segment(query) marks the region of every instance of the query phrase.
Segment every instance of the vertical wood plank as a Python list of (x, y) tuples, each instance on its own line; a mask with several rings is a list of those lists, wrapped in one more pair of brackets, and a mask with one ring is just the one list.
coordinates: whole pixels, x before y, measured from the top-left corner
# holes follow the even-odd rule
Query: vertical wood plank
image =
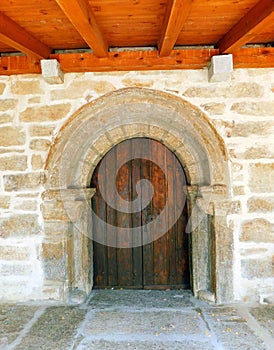
[[(133, 244), (132, 253), (132, 260), (133, 286), (137, 288), (142, 288), (143, 282), (143, 258), (142, 235), (142, 228), (141, 211), (141, 207), (139, 210), (131, 214), (131, 221), (133, 229), (139, 227), (138, 232), (133, 234), (132, 240)], [(131, 162), (131, 201), (134, 201), (138, 195), (141, 196), (141, 193), (137, 194), (136, 189), (136, 185), (141, 179), (141, 159), (133, 159)], [(132, 150), (141, 145), (142, 139), (138, 138), (131, 140), (131, 146)]]
[[(118, 281), (118, 285), (123, 287), (132, 286), (132, 248), (127, 248), (131, 242), (131, 217), (130, 213), (117, 211), (117, 224), (122, 227), (128, 230), (126, 234), (122, 240), (118, 233), (117, 237), (118, 243), (120, 247), (124, 245), (126, 248), (117, 248), (117, 259)], [(119, 195), (130, 203), (131, 195), (131, 170), (130, 161), (121, 167), (118, 171), (118, 175), (116, 180), (116, 184)], [(126, 140), (117, 145), (117, 163), (131, 157), (131, 140)]]
[[(107, 234), (107, 241), (106, 239), (107, 244), (106, 249), (107, 259), (108, 281), (107, 286), (118, 286), (117, 255), (117, 248), (112, 246), (117, 242), (117, 227), (116, 229), (117, 221), (117, 212), (114, 208), (109, 205), (107, 205), (106, 217), (106, 221), (112, 226), (108, 227)], [(108, 156), (106, 166), (106, 181), (105, 185), (108, 186), (108, 182), (107, 180), (116, 167), (116, 149), (115, 147), (109, 151), (107, 155)], [(108, 198), (110, 199), (111, 203), (115, 203), (116, 199), (116, 192), (111, 189), (108, 193)]]
[[(154, 242), (143, 246), (143, 287), (148, 286), (154, 284), (153, 273), (154, 268), (153, 253), (153, 248)], [(146, 228), (146, 224), (150, 217), (152, 213), (152, 201), (142, 211), (142, 227), (143, 235), (147, 234)], [(141, 178), (151, 180), (151, 164), (148, 160), (143, 159), (141, 163)], [(143, 151), (149, 156), (151, 155), (150, 143), (148, 139), (144, 139), (141, 146)], [(141, 192), (142, 196), (142, 207), (143, 205), (143, 199), (145, 195), (143, 187)]]
[[(98, 286), (107, 286), (107, 277), (108, 273), (107, 268), (107, 254), (105, 246), (97, 242), (97, 238), (103, 234), (104, 240), (106, 237), (106, 233), (105, 226), (100, 227), (96, 224), (96, 220), (92, 220), (93, 224), (93, 230), (95, 239), (93, 243), (94, 247), (93, 252), (94, 250), (94, 283), (95, 287)], [(102, 163), (102, 172), (98, 173), (99, 166), (96, 168), (95, 173), (92, 180), (92, 187), (95, 187), (97, 189), (96, 193), (92, 199), (93, 215), (98, 215), (104, 221), (106, 217), (106, 205), (103, 199), (100, 191), (98, 185), (98, 176), (102, 176), (102, 183), (106, 184), (105, 169), (104, 163)], [(103, 231), (100, 230), (103, 229)]]
[[(168, 185), (166, 179), (167, 166), (166, 162), (167, 150), (160, 142), (150, 140), (150, 146), (153, 157), (155, 163), (151, 165), (152, 169), (151, 174), (151, 180), (154, 186), (155, 190), (152, 203), (152, 216), (154, 220), (159, 216), (164, 209), (166, 203), (167, 197), (167, 187)], [(161, 236), (161, 237), (154, 241), (154, 254), (153, 258), (154, 264), (154, 284), (159, 286), (168, 284), (169, 266), (168, 262), (167, 249), (167, 233)], [(168, 218), (166, 214), (163, 218), (163, 222), (156, 225), (156, 231), (158, 232), (164, 228), (160, 226), (166, 226)]]

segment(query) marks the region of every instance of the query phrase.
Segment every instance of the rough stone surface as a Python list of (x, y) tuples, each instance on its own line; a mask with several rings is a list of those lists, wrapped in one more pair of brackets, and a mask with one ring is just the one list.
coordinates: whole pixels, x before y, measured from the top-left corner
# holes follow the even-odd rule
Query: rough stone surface
[(39, 154), (34, 154), (31, 159), (31, 163), (33, 171), (34, 170), (40, 170), (44, 168), (44, 162), (43, 157)]
[(268, 259), (245, 259), (241, 261), (242, 276), (245, 278), (251, 279), (258, 278), (268, 278), (273, 276), (274, 268), (274, 261), (270, 258)]
[(189, 97), (206, 97), (204, 98), (221, 97), (225, 98), (227, 97), (231, 98), (248, 97), (258, 97), (262, 96), (263, 92), (263, 88), (259, 85), (255, 83), (239, 83), (234, 85), (228, 86), (216, 86), (204, 88), (189, 88), (185, 91), (183, 95)]
[(246, 102), (234, 103), (231, 108), (231, 110), (239, 114), (257, 116), (273, 116), (274, 114), (274, 102), (270, 101), (265, 101), (263, 102)]
[(50, 106), (34, 107), (29, 107), (24, 111), (21, 113), (20, 117), (20, 121), (25, 122), (38, 122), (55, 121), (63, 118), (68, 115), (68, 114), (70, 110), (70, 104), (58, 104)]
[(4, 186), (6, 191), (19, 191), (31, 189), (35, 189), (44, 183), (44, 177), (42, 173), (26, 173), (28, 174), (7, 175), (4, 176)]
[(27, 157), (25, 156), (19, 155), (21, 156), (14, 155), (12, 156), (4, 157), (0, 157), (0, 171), (8, 170), (17, 171), (22, 171), (27, 169)]
[(255, 307), (250, 309), (250, 312), (253, 317), (258, 321), (260, 325), (266, 328), (272, 336), (274, 339), (274, 305), (270, 305), (266, 307)]
[(19, 80), (11, 84), (11, 92), (16, 95), (17, 94), (21, 95), (38, 94), (42, 92), (42, 90), (40, 86), (40, 81), (38, 80), (21, 81)]
[(18, 101), (17, 99), (3, 99), (5, 100), (0, 100), (0, 112), (4, 112), (6, 111), (15, 109), (16, 105), (17, 107)]
[(8, 196), (0, 196), (0, 208), (4, 209), (8, 209), (10, 204), (10, 197)]
[(25, 214), (27, 215), (20, 215), (12, 216), (8, 218), (0, 218), (0, 237), (4, 238), (11, 237), (22, 237), (26, 236), (39, 234), (41, 229), (40, 228), (38, 223), (38, 219), (37, 215), (29, 215)]
[(6, 260), (28, 260), (30, 255), (30, 252), (24, 247), (6, 246), (0, 246), (0, 253), (1, 259)]
[(57, 243), (43, 243), (42, 246), (42, 257), (45, 259), (60, 259), (62, 258), (64, 254), (64, 250), (63, 243), (61, 242)]
[(257, 163), (255, 164), (250, 164), (249, 169), (250, 176), (249, 179), (249, 186), (252, 192), (274, 192), (274, 163)]
[(30, 135), (34, 137), (48, 137), (52, 136), (54, 131), (54, 127), (50, 126), (46, 126), (38, 125), (40, 126), (34, 125), (29, 128)]
[(269, 196), (271, 197), (253, 197), (248, 200), (247, 205), (250, 212), (258, 212), (265, 213), (269, 212), (270, 213), (274, 211), (274, 196)]
[(12, 122), (13, 118), (11, 115), (7, 114), (4, 114), (0, 115), (0, 124), (8, 123)]
[(231, 136), (234, 137), (250, 137), (253, 135), (257, 135), (261, 136), (270, 135), (274, 132), (274, 127), (273, 122), (268, 122), (264, 121), (266, 122), (261, 122), (259, 123), (255, 122), (251, 122), (233, 123), (229, 125), (233, 126), (231, 128)]
[(243, 223), (242, 226), (242, 231), (240, 239), (243, 241), (263, 242), (270, 243), (274, 243), (274, 224), (273, 224), (267, 220), (260, 218), (262, 219), (257, 219), (249, 220)]
[(14, 209), (18, 210), (29, 211), (36, 211), (37, 209), (37, 201), (35, 200), (25, 200), (21, 202), (19, 201), (15, 204)]
[(68, 86), (66, 90), (63, 90), (57, 89), (51, 92), (51, 99), (53, 100), (66, 99), (71, 99), (82, 98), (86, 96), (84, 95), (90, 94), (92, 91), (96, 93), (104, 94), (112, 91), (116, 88), (110, 83), (106, 81), (74, 81)]
[(19, 127), (15, 127), (7, 126), (5, 127), (1, 127), (0, 130), (0, 144), (2, 147), (19, 145), (23, 145), (25, 142), (25, 132)]
[(4, 83), (0, 83), (0, 94), (4, 94), (3, 93), (6, 87), (6, 84)]
[(35, 139), (30, 142), (30, 149), (36, 151), (48, 151), (50, 147), (51, 143), (51, 141), (44, 139)]
[(224, 113), (225, 107), (226, 105), (224, 103), (220, 103), (210, 102), (212, 103), (207, 103), (202, 105), (201, 107), (205, 109), (204, 110), (210, 114), (217, 115), (222, 115)]
[(0, 318), (1, 322), (0, 333), (0, 348), (4, 350), (8, 349), (8, 345), (15, 341), (18, 336), (23, 329), (26, 323), (30, 321), (33, 317), (38, 308), (37, 306), (17, 305), (8, 304), (4, 305), (0, 305)]
[(85, 311), (75, 307), (61, 307), (57, 308), (53, 307), (49, 307), (45, 312), (33, 326), (28, 334), (17, 347), (18, 350), (35, 350), (39, 349), (43, 350), (52, 349), (52, 350), (69, 349), (73, 341), (73, 336), (75, 335), (77, 328), (85, 316)]

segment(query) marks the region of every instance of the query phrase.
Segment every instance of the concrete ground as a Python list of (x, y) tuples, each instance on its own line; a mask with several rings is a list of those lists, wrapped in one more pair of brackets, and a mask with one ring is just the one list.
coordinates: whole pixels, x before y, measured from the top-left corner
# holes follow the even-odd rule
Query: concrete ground
[(50, 303), (6, 304), (0, 305), (0, 349), (4, 350), (72, 349), (82, 350), (93, 349), (99, 350), (104, 349), (147, 349), (152, 350), (171, 349), (204, 350), (217, 349), (234, 350), (238, 349), (249, 350), (274, 349), (274, 305), (240, 304), (213, 306), (193, 298), (189, 291), (138, 291), (116, 290), (102, 290), (93, 292), (87, 303), (80, 305), (58, 305)]

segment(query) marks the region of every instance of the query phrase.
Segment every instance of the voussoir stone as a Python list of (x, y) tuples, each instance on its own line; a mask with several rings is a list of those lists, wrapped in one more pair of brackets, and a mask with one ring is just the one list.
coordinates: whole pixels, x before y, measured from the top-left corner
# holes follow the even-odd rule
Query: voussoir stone
[(24, 111), (21, 113), (20, 117), (20, 121), (25, 122), (37, 122), (52, 121), (56, 121), (61, 119), (68, 115), (71, 107), (71, 105), (67, 103), (65, 104), (60, 104), (48, 106), (33, 107), (29, 107)]

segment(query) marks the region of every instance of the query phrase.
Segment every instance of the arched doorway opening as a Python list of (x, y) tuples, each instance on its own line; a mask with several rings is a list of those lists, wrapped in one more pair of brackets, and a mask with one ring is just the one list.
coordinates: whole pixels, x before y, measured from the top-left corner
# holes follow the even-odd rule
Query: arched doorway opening
[[(159, 91), (135, 88), (119, 90), (106, 95), (84, 106), (69, 119), (60, 131), (49, 153), (45, 170), (46, 179), (44, 192), (41, 199), (44, 218), (44, 227), (47, 233), (47, 239), (56, 240), (56, 226), (64, 254), (58, 263), (58, 273), (50, 275), (50, 279), (46, 281), (47, 285), (60, 290), (59, 299), (67, 300), (72, 290), (78, 289), (88, 296), (93, 286), (93, 229), (90, 200), (96, 191), (90, 185), (93, 172), (100, 161), (114, 146), (127, 139), (138, 137), (145, 137), (160, 141), (177, 156), (185, 171), (188, 186), (182, 191), (187, 195), (188, 219), (187, 227), (190, 243), (190, 283), (194, 296), (207, 296), (218, 303), (233, 301), (233, 235), (227, 219), (231, 211), (229, 173), (227, 152), (224, 142), (204, 113), (196, 107), (178, 97)], [(47, 211), (60, 210), (58, 219), (48, 218)]]
[(92, 199), (94, 288), (164, 289), (169, 288), (186, 289), (190, 287), (188, 247), (188, 236), (186, 232), (187, 218), (186, 196), (183, 189), (187, 186), (186, 175), (176, 155), (160, 142), (152, 139), (142, 137), (124, 140), (112, 148), (104, 157), (97, 166), (92, 176), (91, 187), (96, 188), (96, 192)]

